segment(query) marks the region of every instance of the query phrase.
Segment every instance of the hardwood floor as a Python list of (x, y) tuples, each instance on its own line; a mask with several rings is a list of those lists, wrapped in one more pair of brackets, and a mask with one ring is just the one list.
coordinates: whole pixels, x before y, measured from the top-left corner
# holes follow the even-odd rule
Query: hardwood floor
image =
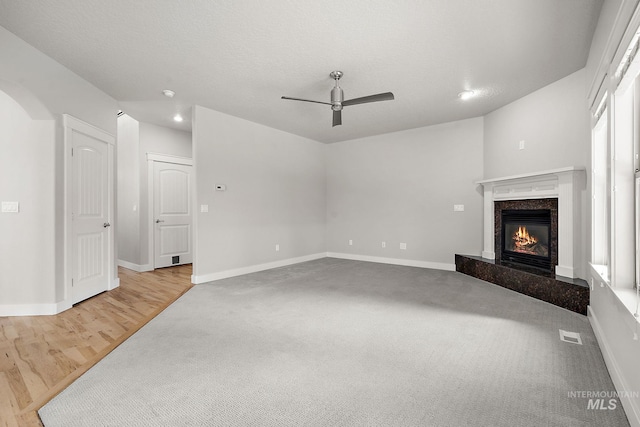
[(62, 390), (168, 306), (190, 288), (191, 264), (141, 273), (119, 267), (120, 287), (82, 302), (64, 312), (54, 316), (0, 317), (0, 426), (42, 426), (36, 411)]

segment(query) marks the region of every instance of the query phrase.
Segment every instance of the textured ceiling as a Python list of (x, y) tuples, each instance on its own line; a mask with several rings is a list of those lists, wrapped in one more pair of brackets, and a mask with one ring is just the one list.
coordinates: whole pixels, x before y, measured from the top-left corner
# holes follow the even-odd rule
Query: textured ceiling
[[(190, 107), (196, 104), (322, 142), (334, 142), (483, 115), (584, 67), (602, 0), (356, 0), (345, 1), (289, 0), (190, 0), (108, 0), (0, 0), (0, 24), (120, 101), (121, 108), (135, 119), (190, 130)], [(347, 99), (388, 91), (394, 92), (396, 100), (345, 107), (342, 126), (332, 128), (330, 106), (281, 100), (281, 95), (327, 101), (333, 84), (329, 74), (333, 69), (345, 72), (341, 84)], [(465, 102), (456, 95), (465, 89), (474, 89), (480, 96)], [(188, 119), (177, 125), (170, 118), (179, 111)], [(173, 100), (161, 95), (164, 88), (176, 91)]]

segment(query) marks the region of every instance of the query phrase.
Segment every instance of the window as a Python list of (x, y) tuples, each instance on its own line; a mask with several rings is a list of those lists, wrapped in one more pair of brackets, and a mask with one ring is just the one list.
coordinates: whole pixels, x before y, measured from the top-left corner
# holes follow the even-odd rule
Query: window
[(640, 206), (636, 200), (636, 170), (639, 165), (638, 157), (640, 142), (640, 55), (637, 55), (640, 32), (634, 34), (629, 47), (624, 52), (614, 75), (604, 85), (609, 88), (609, 96), (605, 93), (595, 113), (592, 137), (592, 234), (593, 238), (592, 253), (592, 263), (600, 275), (615, 289), (633, 289), (639, 276), (640, 266), (637, 254), (640, 250), (640, 239), (637, 235), (638, 214), (636, 214), (636, 206)]
[(608, 188), (608, 132), (607, 113), (606, 109), (601, 111), (600, 117), (593, 131), (592, 156), (592, 192), (593, 196), (592, 203), (592, 222), (593, 226), (592, 233), (593, 238), (592, 249), (592, 263), (598, 266), (600, 275), (609, 282), (609, 275), (608, 271), (609, 261), (609, 241), (608, 210), (610, 202)]

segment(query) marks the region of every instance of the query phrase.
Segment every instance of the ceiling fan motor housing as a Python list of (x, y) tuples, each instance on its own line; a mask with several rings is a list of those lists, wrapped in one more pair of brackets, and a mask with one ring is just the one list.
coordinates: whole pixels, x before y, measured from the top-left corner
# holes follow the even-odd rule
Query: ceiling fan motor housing
[(331, 98), (332, 110), (334, 111), (338, 111), (342, 110), (342, 103), (344, 98), (342, 89), (340, 87), (336, 86), (331, 90)]

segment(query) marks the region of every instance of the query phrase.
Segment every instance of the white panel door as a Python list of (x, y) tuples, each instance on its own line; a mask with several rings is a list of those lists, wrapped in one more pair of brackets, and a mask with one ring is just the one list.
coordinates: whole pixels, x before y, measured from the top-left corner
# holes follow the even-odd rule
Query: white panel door
[(76, 303), (109, 289), (109, 261), (110, 216), (108, 176), (108, 144), (78, 131), (72, 131), (72, 239), (72, 302)]
[(154, 268), (160, 268), (175, 265), (192, 263), (192, 225), (191, 202), (191, 176), (192, 166), (168, 163), (154, 161), (154, 197)]

